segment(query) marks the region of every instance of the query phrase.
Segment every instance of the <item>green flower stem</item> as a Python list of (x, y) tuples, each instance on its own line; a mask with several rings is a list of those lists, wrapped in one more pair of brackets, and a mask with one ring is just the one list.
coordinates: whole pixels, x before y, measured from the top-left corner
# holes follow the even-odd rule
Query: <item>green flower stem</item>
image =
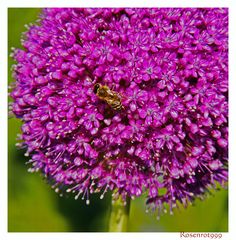
[(109, 225), (109, 232), (126, 232), (127, 230), (128, 220), (129, 216), (130, 204), (130, 198), (128, 198), (126, 199), (126, 203), (124, 206), (124, 202), (120, 196), (117, 200), (112, 199), (112, 205), (110, 218)]

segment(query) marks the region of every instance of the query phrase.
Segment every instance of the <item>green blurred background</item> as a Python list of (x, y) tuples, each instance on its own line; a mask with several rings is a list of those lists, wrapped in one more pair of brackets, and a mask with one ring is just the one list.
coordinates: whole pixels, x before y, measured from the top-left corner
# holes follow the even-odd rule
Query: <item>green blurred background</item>
[[(10, 118), (8, 126), (8, 157), (9, 161), (8, 168), (8, 231), (13, 232), (60, 232), (77, 231), (82, 232), (107, 231), (108, 222), (110, 207), (110, 198), (109, 194), (101, 201), (98, 195), (90, 196), (90, 205), (88, 206), (80, 199), (76, 200), (70, 195), (62, 197), (55, 193), (42, 177), (39, 173), (33, 174), (27, 172), (27, 167), (24, 163), (28, 160), (24, 155), (24, 151), (19, 150), (15, 147), (16, 141), (16, 136), (20, 131), (21, 122), (14, 118)], [(212, 232), (210, 231), (221, 232), (228, 231), (228, 192), (224, 188), (219, 191), (212, 190), (213, 194), (204, 201), (196, 200), (193, 205), (185, 209), (175, 210), (174, 215), (166, 214), (162, 216), (160, 220), (156, 220), (156, 214), (149, 214), (145, 213), (145, 201), (144, 197), (139, 198), (131, 202), (131, 208), (129, 224), (129, 231), (134, 232), (156, 231), (161, 232), (176, 232), (183, 231), (188, 232), (193, 231)], [(21, 48), (20, 42), (21, 33), (26, 31), (25, 24), (34, 23), (41, 10), (29, 8), (10, 8), (8, 11), (8, 49), (10, 55), (11, 47)], [(8, 67), (9, 75), (8, 79), (9, 83), (13, 81), (10, 68), (13, 63), (12, 58), (8, 58), (9, 65)]]

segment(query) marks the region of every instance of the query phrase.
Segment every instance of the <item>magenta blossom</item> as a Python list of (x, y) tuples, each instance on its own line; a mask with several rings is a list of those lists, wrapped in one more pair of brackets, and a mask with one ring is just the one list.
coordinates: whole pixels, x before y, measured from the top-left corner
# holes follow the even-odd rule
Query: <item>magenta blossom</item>
[[(227, 85), (228, 79), (228, 9), (171, 9), (50, 9), (43, 10), (38, 26), (33, 24), (25, 34), (22, 42), (24, 50), (16, 49), (13, 54), (16, 63), (13, 72), (16, 83), (11, 95), (13, 99), (13, 114), (22, 120), (21, 145), (27, 148), (26, 154), (30, 157), (31, 171), (40, 171), (50, 180), (57, 191), (62, 191), (66, 187), (68, 192), (74, 192), (77, 198), (81, 195), (89, 200), (89, 193), (102, 192), (101, 199), (109, 189), (124, 197), (136, 197), (147, 193), (147, 205), (153, 209), (161, 209), (165, 202), (169, 204), (171, 212), (177, 201), (185, 205), (196, 197), (203, 195), (206, 189), (217, 181), (222, 185), (227, 181), (228, 109)], [(101, 99), (94, 90), (95, 84), (105, 85), (119, 96), (121, 106), (117, 111), (109, 103)]]

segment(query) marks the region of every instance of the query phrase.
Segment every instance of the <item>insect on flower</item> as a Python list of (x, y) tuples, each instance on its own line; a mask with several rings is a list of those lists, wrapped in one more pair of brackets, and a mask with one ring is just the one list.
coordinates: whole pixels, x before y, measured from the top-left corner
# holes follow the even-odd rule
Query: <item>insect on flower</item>
[[(98, 9), (74, 8), (49, 8), (43, 10), (39, 24), (30, 26), (22, 41), (24, 49), (14, 49), (12, 55), (16, 62), (13, 68), (13, 75), (16, 81), (10, 95), (13, 99), (12, 113), (23, 122), (20, 138), (30, 157), (31, 171), (41, 171), (61, 193), (65, 188), (76, 194), (76, 199), (81, 195), (89, 201), (89, 193), (102, 192), (115, 191), (115, 197), (121, 195), (123, 199), (135, 198), (148, 192), (146, 206), (153, 212), (156, 208), (159, 216), (169, 204), (169, 211), (181, 204), (186, 206), (199, 197), (202, 198), (209, 192), (208, 188), (217, 182), (224, 187), (228, 182), (228, 100), (227, 96), (228, 86), (228, 8), (212, 8), (208, 9), (194, 8), (189, 9), (179, 8)], [(159, 191), (165, 188), (165, 193)]]
[(94, 85), (94, 92), (98, 97), (100, 99), (104, 101), (111, 107), (115, 110), (121, 110), (123, 107), (121, 102), (121, 98), (120, 94), (110, 89), (108, 86), (99, 84), (98, 83)]

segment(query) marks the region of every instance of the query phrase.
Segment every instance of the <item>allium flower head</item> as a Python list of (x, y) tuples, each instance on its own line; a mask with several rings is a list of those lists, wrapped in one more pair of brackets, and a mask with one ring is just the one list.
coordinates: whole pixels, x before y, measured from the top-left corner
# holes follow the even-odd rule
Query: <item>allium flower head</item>
[[(13, 54), (16, 64), (14, 68), (15, 86), (11, 94), (14, 114), (23, 121), (21, 139), (21, 145), (26, 147), (32, 166), (29, 171), (40, 171), (50, 180), (57, 191), (64, 188), (75, 193), (77, 199), (80, 195), (89, 202), (89, 193), (102, 192), (101, 199), (108, 190), (112, 190), (123, 197), (136, 197), (147, 193), (147, 205), (154, 209), (161, 209), (165, 202), (170, 206), (170, 212), (177, 202), (186, 205), (196, 197), (203, 195), (206, 189), (217, 181), (222, 184), (227, 181), (227, 123), (228, 111), (227, 104), (228, 54), (228, 9), (164, 9), (45, 9), (38, 24), (30, 26), (22, 41), (24, 50), (16, 49)], [(106, 87), (119, 97), (121, 109), (116, 109), (93, 90), (96, 83)]]

